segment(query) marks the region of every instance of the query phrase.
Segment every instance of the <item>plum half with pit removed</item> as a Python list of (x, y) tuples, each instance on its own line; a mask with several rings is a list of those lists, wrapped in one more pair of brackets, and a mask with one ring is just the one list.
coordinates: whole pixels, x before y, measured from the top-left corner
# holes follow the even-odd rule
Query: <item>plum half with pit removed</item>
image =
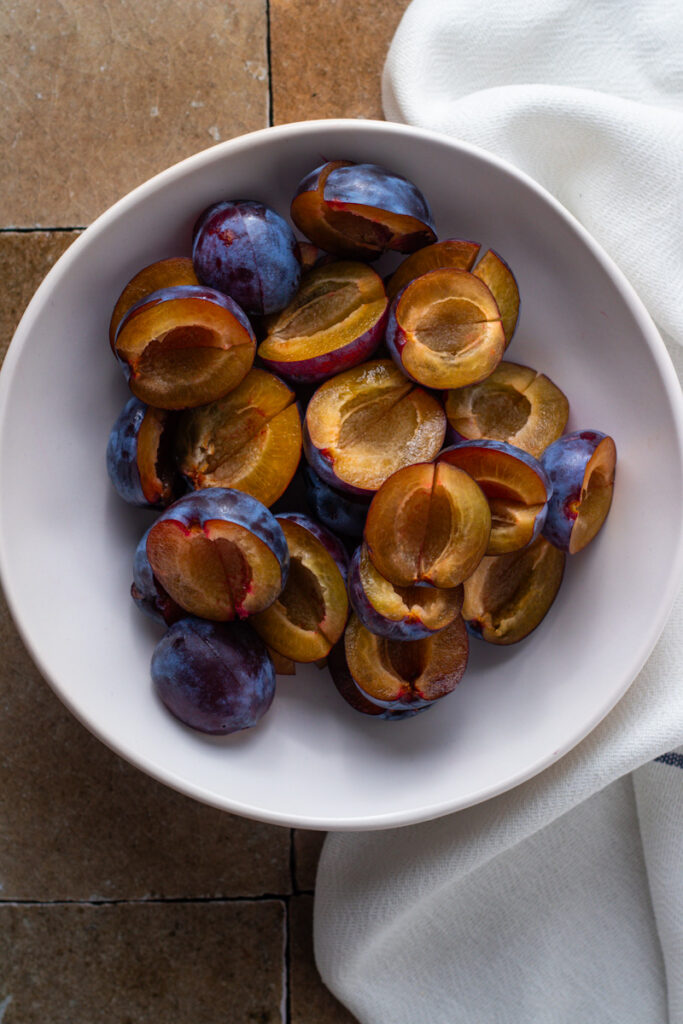
[(348, 616), (348, 601), (344, 576), (337, 561), (334, 539), (320, 538), (320, 528), (302, 516), (283, 515), (277, 519), (286, 539), (289, 553), (289, 572), (287, 581), (281, 593), (268, 609), (253, 616), (250, 622), (268, 646), (296, 662), (314, 662), (327, 656), (332, 647), (341, 638)]
[(547, 376), (523, 365), (502, 361), (489, 377), (479, 383), (446, 392), (445, 408), (452, 441), (475, 440), (485, 438), (507, 442), (538, 458), (548, 446), (561, 436), (566, 426), (569, 413), (569, 404), (565, 395)]
[(347, 258), (374, 259), (388, 250), (410, 253), (436, 240), (432, 215), (428, 202), (418, 188), (410, 181), (377, 165), (339, 160), (328, 162), (312, 171), (301, 180), (291, 207), (291, 216), (294, 223), (307, 238), (325, 251)]
[(407, 465), (433, 459), (442, 446), (446, 427), (445, 413), (439, 401), (422, 388), (416, 387), (387, 359), (367, 362), (332, 378), (318, 388), (308, 404), (304, 426), (304, 451), (311, 468), (330, 486), (364, 497), (370, 497), (393, 472)]
[(150, 529), (146, 544), (147, 554), (154, 575), (172, 599), (188, 612), (199, 617), (220, 621), (243, 618), (269, 607), (279, 595), (286, 581), (289, 565), (287, 543), (280, 524), (264, 505), (249, 495), (239, 491), (222, 488), (209, 488), (186, 494), (162, 513)]
[(209, 734), (224, 735), (254, 727), (271, 706), (275, 691), (275, 670), (264, 643), (246, 623), (224, 623), (210, 622), (194, 617), (186, 617), (173, 625), (157, 645), (152, 658), (151, 669), (152, 681), (162, 701), (175, 717), (192, 728)]
[(268, 335), (258, 348), (259, 358), (268, 368), (290, 380), (305, 382), (320, 381), (360, 363), (369, 358), (383, 339), (388, 303), (381, 278), (368, 265), (350, 261), (340, 261), (318, 267), (304, 275), (299, 290), (289, 305), (268, 322)]
[(616, 460), (616, 445), (611, 437), (595, 430), (582, 430), (565, 435), (549, 446), (542, 456), (542, 462), (553, 486), (544, 533), (548, 540), (557, 547), (571, 554), (579, 552), (591, 542), (602, 526), (610, 509), (613, 494)]
[(490, 555), (501, 554), (520, 549), (533, 541), (543, 528), (548, 510), (548, 502), (552, 489), (549, 479), (540, 462), (526, 452), (506, 443), (485, 439), (457, 444), (442, 451), (438, 458), (439, 463), (447, 463), (465, 470), (479, 485), (488, 500), (491, 513), (491, 532), (486, 553)]
[(106, 462), (109, 478), (119, 496), (129, 503), (140, 507), (159, 508), (168, 505), (181, 491), (172, 453), (174, 429), (172, 415), (168, 411), (150, 407), (133, 396), (128, 401), (117, 418), (110, 434), (106, 452)]
[(491, 515), (486, 497), (478, 485), (467, 472), (446, 462), (411, 465), (393, 474), (381, 487), (371, 502), (364, 535), (369, 557), (380, 574), (397, 587), (412, 587), (419, 583), (442, 588), (454, 588), (470, 576), (486, 552), (491, 530)]
[(272, 374), (260, 369), (252, 369), (237, 387), (212, 403), (179, 414), (175, 448), (180, 470), (194, 489), (216, 486), (237, 489), (251, 495), (269, 507), (283, 494), (295, 473), (301, 457), (302, 439), (301, 421), (295, 394), (287, 385)]
[(182, 409), (204, 404), (223, 396), (239, 384), (254, 363), (256, 340), (247, 316), (232, 298), (208, 287), (184, 285), (160, 289), (142, 299), (129, 310), (120, 322), (115, 339), (114, 350), (133, 394), (149, 405), (166, 409)]
[(351, 560), (348, 583), (349, 598), (354, 610), (364, 626), (372, 632), (396, 640), (417, 640), (430, 636), (449, 625), (460, 612), (463, 598), (462, 586), (446, 589), (420, 585), (401, 587), (393, 585), (378, 572), (368, 555), (366, 547), (362, 544), (355, 552)]
[(133, 277), (124, 288), (115, 305), (110, 322), (109, 331), (110, 343), (113, 349), (119, 324), (131, 307), (154, 292), (169, 287), (184, 285), (199, 285), (190, 257), (170, 257), (146, 266)]

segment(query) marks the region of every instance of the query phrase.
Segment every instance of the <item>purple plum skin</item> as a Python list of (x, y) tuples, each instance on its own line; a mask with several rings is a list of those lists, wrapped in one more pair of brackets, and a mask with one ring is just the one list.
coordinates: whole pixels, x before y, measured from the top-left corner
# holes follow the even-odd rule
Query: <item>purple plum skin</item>
[(170, 596), (157, 580), (153, 573), (146, 551), (147, 538), (149, 533), (149, 528), (143, 536), (137, 546), (133, 562), (133, 583), (131, 587), (131, 597), (139, 609), (157, 622), (170, 626), (187, 614)]
[(198, 280), (233, 297), (248, 314), (267, 315), (283, 309), (293, 298), (299, 286), (301, 271), (295, 235), (286, 221), (273, 210), (256, 201), (241, 200), (215, 203), (201, 214), (195, 229), (193, 245), (193, 264)]
[(368, 509), (368, 503), (355, 499), (349, 495), (340, 494), (325, 482), (310, 466), (305, 466), (304, 471), (307, 490), (307, 499), (314, 516), (332, 531), (348, 537), (360, 539), (363, 535)]
[(287, 520), (295, 523), (310, 532), (323, 546), (334, 560), (346, 584), (349, 570), (349, 559), (347, 551), (340, 540), (328, 529), (305, 514), (296, 512), (287, 512), (276, 515), (277, 520)]
[(130, 368), (127, 362), (121, 358), (116, 350), (116, 342), (125, 325), (141, 310), (154, 306), (166, 301), (181, 299), (185, 298), (198, 299), (216, 304), (230, 312), (251, 337), (255, 345), (256, 339), (252, 326), (245, 312), (235, 300), (228, 295), (211, 287), (188, 285), (179, 285), (160, 289), (141, 299), (133, 305), (122, 319), (117, 329), (114, 342), (114, 349), (117, 360), (123, 371), (127, 382), (130, 380)]
[(226, 735), (255, 726), (271, 706), (275, 691), (276, 674), (264, 642), (246, 623), (214, 623), (194, 617), (186, 617), (175, 623), (157, 645), (152, 658), (151, 671), (153, 683), (162, 701), (175, 717), (192, 728), (209, 734)]
[(187, 493), (171, 505), (159, 516), (154, 525), (165, 520), (176, 521), (186, 528), (196, 524), (203, 527), (211, 520), (224, 520), (243, 527), (268, 546), (280, 564), (282, 587), (285, 585), (289, 569), (289, 554), (286, 540), (280, 524), (265, 505), (247, 493), (227, 488), (210, 487)]
[[(324, 184), (323, 197), (326, 202), (363, 205), (418, 219), (435, 232), (433, 216), (427, 200), (418, 188), (409, 180), (378, 165), (361, 163), (337, 168), (331, 171)], [(299, 184), (296, 195), (315, 190), (318, 185), (321, 173), (328, 164), (324, 164), (307, 174)]]
[(118, 495), (128, 503), (141, 507), (152, 507), (144, 497), (137, 461), (137, 439), (147, 408), (139, 399), (132, 397), (126, 403), (116, 420), (109, 436), (106, 453), (106, 464), (109, 478)]
[(301, 383), (322, 382), (371, 358), (383, 339), (387, 320), (386, 310), (377, 322), (360, 336), (343, 346), (323, 354), (299, 361), (285, 361), (271, 360), (261, 357), (261, 361), (266, 368), (292, 382)]
[(473, 440), (463, 439), (462, 441), (442, 450), (439, 457), (451, 450), (459, 448), (481, 448), (500, 452), (518, 459), (532, 469), (538, 475), (544, 486), (547, 496), (546, 502), (536, 517), (532, 534), (527, 546), (531, 544), (544, 530), (547, 519), (552, 498), (554, 484), (543, 463), (527, 452), (507, 442), (490, 439), (481, 439)]
[(344, 643), (343, 638), (332, 650), (328, 657), (328, 665), (335, 687), (344, 700), (355, 710), (367, 716), (386, 721), (397, 721), (413, 717), (418, 714), (429, 709), (434, 703), (408, 709), (390, 709), (374, 703), (367, 696), (357, 685), (348, 668), (344, 650)]
[(587, 464), (598, 446), (608, 435), (596, 430), (584, 430), (565, 434), (546, 449), (541, 458), (542, 465), (550, 480), (553, 489), (548, 505), (548, 513), (542, 534), (556, 547), (568, 552), (572, 533), (577, 514), (572, 514), (570, 506), (580, 501), (583, 481)]
[(387, 324), (385, 334), (385, 343), (392, 359), (399, 370), (410, 380), (418, 384), (421, 384), (415, 377), (410, 374), (403, 364), (401, 356), (401, 351), (404, 344), (404, 334), (398, 323), (396, 316), (396, 311), (397, 305), (407, 284), (395, 297), (389, 307), (387, 318)]
[(427, 638), (435, 633), (419, 621), (395, 620), (389, 619), (375, 608), (367, 598), (363, 586), (360, 571), (361, 547), (359, 546), (353, 554), (350, 562), (347, 588), (350, 602), (362, 624), (372, 633), (398, 641), (412, 641)]

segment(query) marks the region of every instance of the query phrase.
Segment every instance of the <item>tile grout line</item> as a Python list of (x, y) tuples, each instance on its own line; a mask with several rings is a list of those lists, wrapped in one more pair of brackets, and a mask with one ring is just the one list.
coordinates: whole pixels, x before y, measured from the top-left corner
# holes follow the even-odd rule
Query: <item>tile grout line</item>
[(268, 101), (267, 118), (269, 127), (273, 125), (273, 99), (272, 76), (272, 57), (271, 34), (271, 19), (270, 0), (265, 0), (266, 38), (266, 58), (268, 70)]
[(151, 906), (167, 904), (255, 904), (264, 902), (286, 902), (290, 894), (280, 893), (270, 893), (253, 896), (223, 897), (153, 897), (100, 899), (96, 898), (84, 899), (0, 899), (0, 911), (5, 907), (78, 906), (91, 906), (95, 907), (128, 905)]
[(86, 230), (86, 226), (82, 225), (78, 226), (38, 226), (30, 227), (10, 226), (0, 227), (0, 234), (4, 234), (17, 233), (21, 234), (44, 233), (67, 233), (78, 232)]

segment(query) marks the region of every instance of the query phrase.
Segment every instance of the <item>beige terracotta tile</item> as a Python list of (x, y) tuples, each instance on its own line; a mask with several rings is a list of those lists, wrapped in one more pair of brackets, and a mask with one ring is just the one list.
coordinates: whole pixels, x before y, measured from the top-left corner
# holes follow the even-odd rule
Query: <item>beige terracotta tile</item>
[(324, 832), (295, 829), (294, 834), (294, 841), (295, 887), (300, 891), (312, 891), (315, 885), (318, 862), (326, 833)]
[(2, 295), (0, 299), (0, 363), (3, 359), (13, 334), (26, 306), (43, 278), (79, 233), (71, 231), (47, 232), (0, 232), (0, 280), (2, 284)]
[(0, 615), (0, 898), (37, 900), (140, 899), (148, 897), (211, 897), (289, 893), (289, 830), (239, 818), (198, 803), (163, 786), (120, 759), (86, 731), (61, 704), (35, 670), (2, 603)]
[(317, 971), (314, 960), (312, 938), (312, 921), (313, 899), (307, 895), (294, 896), (290, 901), (289, 923), (290, 931), (290, 968), (289, 985), (291, 1016), (291, 1024), (357, 1024), (357, 1020), (341, 1005), (324, 985)]
[(389, 44), (409, 0), (379, 0), (373, 3), (357, 0), (272, 0), (270, 6), (271, 42), (271, 64), (274, 123), (333, 117), (382, 118), (380, 79)]
[(4, 1024), (157, 1024), (281, 1024), (284, 906), (275, 900), (246, 903), (191, 903), (92, 905), (0, 905), (0, 1016)]
[(102, 0), (43, 0), (38, 4), (0, 4), (0, 84), (4, 85), (0, 134), (0, 226), (82, 226), (138, 183), (182, 158), (220, 141), (268, 124), (268, 81), (265, 0), (231, 0), (230, 4), (203, 0)]

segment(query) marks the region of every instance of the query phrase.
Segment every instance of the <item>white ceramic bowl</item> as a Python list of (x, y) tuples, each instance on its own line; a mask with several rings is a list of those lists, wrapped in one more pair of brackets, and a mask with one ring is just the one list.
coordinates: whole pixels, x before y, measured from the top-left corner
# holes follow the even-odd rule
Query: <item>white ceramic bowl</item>
[[(656, 642), (671, 604), (683, 556), (681, 533), (683, 431), (679, 388), (667, 353), (648, 315), (620, 272), (575, 221), (534, 182), (491, 156), (438, 135), (391, 124), (353, 120), (303, 123), (268, 129), (216, 146), (173, 167), (129, 194), (97, 220), (59, 260), (35, 295), (17, 331), (0, 378), (0, 569), (13, 616), (36, 663), (62, 700), (86, 726), (119, 754), (168, 785), (220, 808), (279, 824), (338, 829), (385, 828), (435, 817), (488, 798), (536, 774), (579, 742), (623, 695)], [(139, 268), (161, 257), (189, 252), (192, 223), (205, 205), (224, 198), (258, 198), (286, 214), (295, 187), (304, 173), (331, 157), (380, 163), (416, 181), (433, 205), (438, 233), (475, 239), (496, 248), (514, 268), (522, 296), (522, 315), (508, 358), (544, 370), (569, 395), (572, 428), (594, 427), (613, 435), (619, 448), (615, 497), (607, 524), (593, 544), (570, 561), (559, 596), (542, 626), (523, 643), (506, 649), (473, 642), (469, 669), (456, 692), (427, 714), (395, 723), (368, 719), (344, 705), (325, 671), (300, 667), (295, 678), (281, 678), (274, 705), (256, 730), (222, 739), (209, 738), (184, 727), (162, 708), (149, 683), (149, 660), (160, 630), (136, 610), (129, 597), (132, 551), (152, 515), (126, 507), (109, 486), (104, 457), (106, 438), (128, 391), (109, 349), (107, 330), (111, 309), (122, 287)]]

